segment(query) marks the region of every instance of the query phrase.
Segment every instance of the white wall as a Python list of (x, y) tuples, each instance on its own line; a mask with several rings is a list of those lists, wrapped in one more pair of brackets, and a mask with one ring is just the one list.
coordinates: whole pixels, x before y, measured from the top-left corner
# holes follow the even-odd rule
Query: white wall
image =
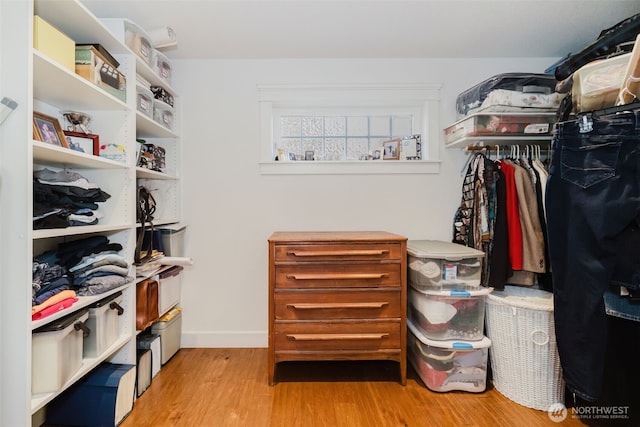
[(260, 175), (259, 170), (259, 120), (256, 85), (283, 83), (442, 83), (440, 129), (456, 121), (455, 100), (458, 93), (495, 74), (514, 71), (541, 72), (556, 58), (520, 59), (292, 60), (191, 60), (174, 62), (174, 86), (181, 94), (183, 217), (188, 226), (185, 247), (195, 264), (184, 272), (182, 296), (183, 316), (182, 347), (266, 347), (268, 331), (268, 265), (267, 240), (272, 232), (282, 230), (383, 230), (404, 235), (411, 239), (451, 239), (452, 218), (461, 196), (461, 173), (467, 156), (460, 150), (445, 149), (440, 141), (441, 174), (435, 175)]

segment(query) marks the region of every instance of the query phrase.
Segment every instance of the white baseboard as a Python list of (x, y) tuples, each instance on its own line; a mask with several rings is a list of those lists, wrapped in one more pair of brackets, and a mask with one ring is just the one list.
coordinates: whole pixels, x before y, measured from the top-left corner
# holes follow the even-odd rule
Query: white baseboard
[(181, 348), (264, 348), (268, 347), (268, 333), (265, 331), (237, 331), (195, 332), (183, 331), (181, 337)]

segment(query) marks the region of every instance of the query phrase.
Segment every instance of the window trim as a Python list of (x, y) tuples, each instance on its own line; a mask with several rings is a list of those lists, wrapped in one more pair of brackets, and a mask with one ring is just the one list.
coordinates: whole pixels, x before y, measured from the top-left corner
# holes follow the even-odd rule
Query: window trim
[[(257, 85), (260, 119), (260, 154), (259, 165), (261, 174), (424, 174), (440, 173), (439, 149), (440, 145), (439, 114), (439, 92), (442, 84), (383, 84), (279, 85)], [(394, 104), (404, 107), (419, 107), (422, 111), (421, 125), (422, 151), (427, 160), (368, 161), (272, 161), (273, 117), (274, 109), (286, 108), (361, 107), (389, 107)]]

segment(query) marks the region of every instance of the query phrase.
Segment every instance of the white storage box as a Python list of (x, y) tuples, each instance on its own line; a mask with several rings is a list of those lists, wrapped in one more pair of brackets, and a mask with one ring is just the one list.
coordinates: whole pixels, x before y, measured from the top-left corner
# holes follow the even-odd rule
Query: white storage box
[(166, 364), (180, 348), (182, 316), (182, 308), (176, 307), (163, 316), (156, 322), (152, 326), (152, 333), (160, 335), (161, 343), (161, 361), (162, 365)]
[(31, 390), (32, 394), (56, 392), (82, 367), (83, 349), (83, 339), (85, 334), (91, 334), (85, 324), (88, 318), (88, 309), (86, 308), (52, 322), (33, 331), (32, 336), (32, 381)]
[(470, 342), (466, 341), (434, 341), (427, 338), (415, 327), (412, 322), (408, 321), (408, 333), (407, 348), (410, 362), (426, 386), (431, 390), (439, 392), (454, 391), (483, 392), (486, 388), (488, 351), (492, 342), (485, 336), (479, 341)]
[(173, 108), (169, 105), (157, 99), (154, 99), (153, 108), (153, 120), (171, 130), (173, 130), (174, 121), (173, 114)]
[(424, 336), (433, 340), (458, 340), (471, 341), (482, 340), (484, 333), (485, 298), (494, 288), (484, 288), (472, 291), (421, 291), (409, 288), (408, 316)]
[(170, 84), (172, 75), (172, 67), (168, 57), (161, 52), (157, 50), (155, 50), (154, 70), (158, 75), (161, 78), (165, 81)]
[(408, 262), (408, 280), (414, 288), (422, 290), (459, 289), (478, 288), (481, 282), (484, 253), (473, 248), (458, 244), (443, 241), (427, 240), (409, 240), (407, 244)]
[(522, 405), (539, 410), (546, 411), (554, 404), (564, 402), (564, 384), (555, 335), (553, 305), (553, 293), (541, 290), (506, 285), (504, 291), (497, 291), (489, 295), (486, 302), (486, 324), (487, 336), (492, 340), (491, 355), (491, 364), (493, 384), (498, 391), (510, 399)]
[(159, 292), (158, 301), (160, 314), (165, 313), (180, 302), (182, 277), (183, 266), (174, 266), (164, 271), (159, 274)]
[(119, 40), (126, 45), (149, 66), (153, 68), (154, 54), (154, 49), (149, 36), (142, 28), (133, 22), (127, 19), (117, 18), (105, 18), (100, 20), (115, 36)]
[(83, 347), (83, 357), (87, 358), (99, 356), (119, 338), (119, 316), (123, 314), (124, 310), (122, 306), (122, 292), (118, 292), (95, 303), (89, 307), (88, 319), (86, 323), (91, 332), (88, 337), (84, 340)]
[(137, 82), (136, 88), (137, 92), (136, 109), (151, 119), (153, 119), (154, 96), (149, 87), (144, 85), (140, 82)]
[(172, 224), (160, 227), (162, 237), (164, 252), (165, 256), (176, 257), (181, 257), (185, 256), (184, 251), (184, 240), (186, 225), (184, 224), (178, 223), (176, 224)]

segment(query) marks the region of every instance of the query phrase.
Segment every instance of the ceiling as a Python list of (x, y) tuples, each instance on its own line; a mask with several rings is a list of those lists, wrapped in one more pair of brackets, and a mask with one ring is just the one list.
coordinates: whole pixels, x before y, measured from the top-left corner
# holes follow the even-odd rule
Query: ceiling
[(578, 51), (596, 39), (601, 31), (640, 11), (640, 0), (503, 0), (353, 0), (347, 1), (323, 0), (81, 0), (97, 17), (128, 18), (146, 30), (169, 26), (177, 33), (178, 48), (163, 51), (171, 59), (341, 58), (391, 58), (558, 57)]

